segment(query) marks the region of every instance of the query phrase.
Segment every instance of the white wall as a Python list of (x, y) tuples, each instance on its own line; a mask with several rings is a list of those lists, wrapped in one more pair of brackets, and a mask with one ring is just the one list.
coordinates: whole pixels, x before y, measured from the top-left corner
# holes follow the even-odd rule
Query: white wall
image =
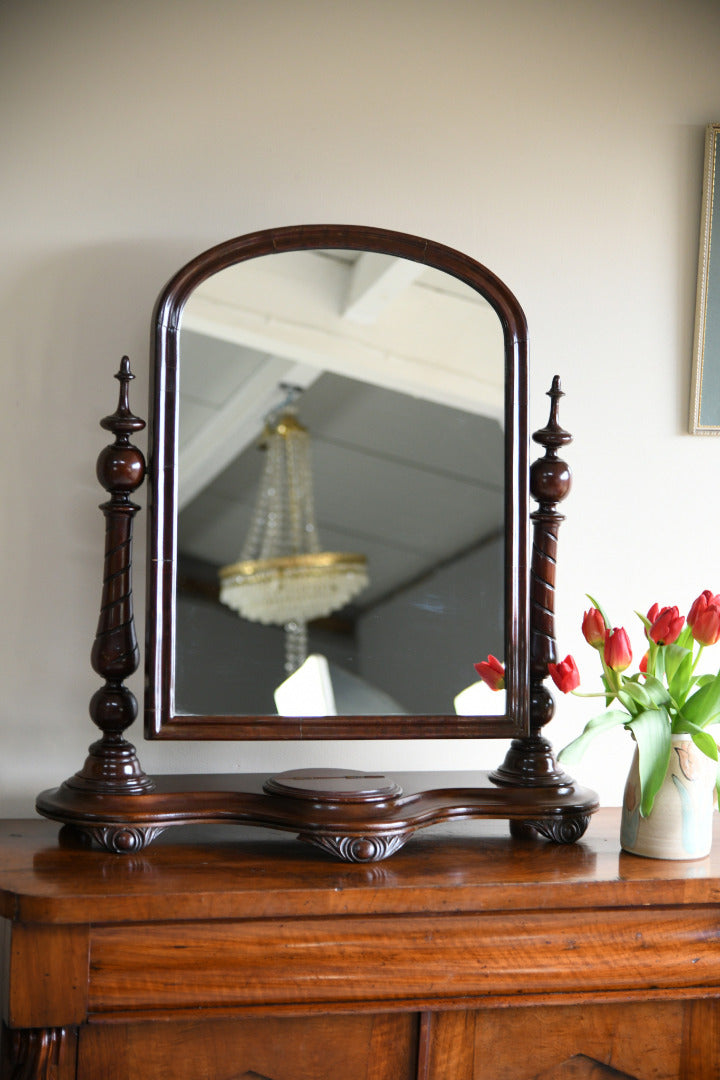
[[(418, 233), (465, 250), (493, 268), (518, 293), (531, 325), (533, 426), (546, 421), (545, 390), (557, 370), (567, 392), (561, 419), (577, 436), (568, 454), (577, 478), (561, 536), (558, 633), (562, 654), (573, 649), (593, 680), (596, 672), (578, 633), (585, 589), (600, 595), (618, 623), (654, 602), (686, 604), (703, 588), (720, 589), (720, 440), (686, 436), (704, 126), (720, 118), (720, 7), (711, 0), (362, 0), (141, 0), (14, 0), (0, 14), (1, 197), (4, 253), (0, 265), (2, 603), (0, 813), (31, 813), (35, 793), (78, 769), (94, 731), (87, 718), (87, 700), (98, 683), (87, 660), (97, 618), (102, 525), (93, 461), (106, 440), (96, 421), (115, 407), (113, 374), (124, 351), (134, 360), (136, 411), (145, 412), (148, 336), (153, 302), (167, 278), (184, 261), (221, 239), (261, 227), (319, 221), (366, 223)], [(447, 744), (142, 745), (144, 768), (155, 771), (243, 768), (270, 772), (297, 764), (398, 768), (467, 765), (467, 749)], [(618, 802), (629, 743), (600, 750), (580, 775), (608, 802)], [(561, 746), (589, 714), (579, 701), (563, 700), (550, 733)], [(142, 610), (144, 541), (140, 525), (135, 594)], [(492, 744), (477, 749), (477, 763), (495, 765), (502, 749)]]

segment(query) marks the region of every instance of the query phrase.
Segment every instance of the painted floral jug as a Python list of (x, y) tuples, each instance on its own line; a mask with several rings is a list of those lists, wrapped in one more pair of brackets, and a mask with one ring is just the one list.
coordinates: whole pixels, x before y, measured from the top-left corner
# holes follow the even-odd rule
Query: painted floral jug
[(680, 860), (700, 859), (708, 855), (711, 850), (717, 764), (699, 750), (689, 735), (673, 735), (670, 760), (663, 784), (657, 794), (650, 814), (646, 817), (640, 817), (640, 791), (637, 747), (634, 755), (625, 789), (621, 821), (621, 847), (627, 852), (653, 858)]

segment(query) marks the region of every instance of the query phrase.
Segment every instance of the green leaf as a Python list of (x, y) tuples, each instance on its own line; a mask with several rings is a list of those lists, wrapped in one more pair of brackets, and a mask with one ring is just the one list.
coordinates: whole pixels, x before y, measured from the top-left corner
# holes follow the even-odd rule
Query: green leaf
[(637, 743), (641, 797), (640, 812), (643, 817), (647, 817), (651, 810), (656, 796), (663, 782), (669, 763), (671, 748), (671, 730), (669, 714), (663, 705), (656, 709), (646, 710), (630, 720), (628, 725)]
[(652, 708), (654, 703), (647, 689), (630, 679), (625, 679), (623, 685), (623, 691), (638, 704), (644, 708)]
[(690, 679), (692, 670), (693, 660), (692, 653), (686, 650), (682, 650), (685, 654), (677, 666), (673, 674), (667, 674), (668, 680), (668, 687), (671, 697), (680, 703), (684, 701), (689, 689), (691, 685)]
[(615, 699), (615, 692), (611, 687), (608, 678), (604, 672), (601, 676), (602, 684), (605, 691), (605, 705), (608, 710)]
[(720, 675), (716, 675), (699, 689), (687, 700), (682, 708), (682, 717), (701, 728), (708, 726), (720, 713)]
[(692, 651), (685, 648), (676, 643), (667, 645), (662, 648), (664, 655), (664, 662), (665, 674), (669, 685), (674, 678), (678, 670), (683, 663), (688, 664), (692, 667)]
[(681, 717), (677, 717), (673, 723), (673, 734), (690, 734), (696, 746), (709, 758), (716, 761), (718, 760), (718, 748), (714, 738), (710, 733)]
[(667, 646), (655, 646), (651, 642), (649, 651), (653, 672), (659, 681), (666, 677), (665, 654)]
[(713, 737), (706, 730), (700, 729), (696, 732), (691, 733), (695, 745), (709, 758), (718, 762), (718, 747)]
[(558, 760), (570, 764), (578, 762), (583, 756), (591, 742), (601, 733), (611, 728), (624, 724), (630, 719), (627, 713), (620, 710), (607, 710), (589, 721), (580, 735), (563, 749), (558, 756)]
[[(634, 696), (625, 689), (622, 689), (617, 692), (617, 697), (621, 704), (627, 709), (631, 716), (635, 716), (641, 710), (650, 706), (649, 701), (643, 702), (637, 702)], [(640, 709), (637, 708), (639, 704)]]
[(670, 696), (667, 690), (658, 677), (647, 675), (644, 684), (645, 689), (652, 703), (656, 706), (666, 704), (670, 701)]

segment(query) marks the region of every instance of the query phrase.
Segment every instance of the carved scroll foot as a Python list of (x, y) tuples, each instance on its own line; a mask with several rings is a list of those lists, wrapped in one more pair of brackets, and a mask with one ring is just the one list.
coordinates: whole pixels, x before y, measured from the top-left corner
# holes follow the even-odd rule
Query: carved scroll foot
[(401, 848), (410, 837), (411, 833), (378, 835), (361, 837), (331, 836), (305, 833), (298, 835), (298, 839), (318, 847), (344, 862), (361, 863), (378, 862), (388, 857)]
[[(75, 1075), (74, 1065), (69, 1060), (71, 1052), (69, 1044), (73, 1033), (64, 1028), (5, 1030), (7, 1041), (7, 1055), (2, 1075), (7, 1076), (8, 1080), (56, 1080), (61, 1077)], [(66, 1072), (63, 1068), (65, 1062), (71, 1066)]]
[(553, 842), (566, 845), (574, 843), (582, 837), (587, 829), (590, 818), (590, 814), (578, 814), (554, 818), (517, 820), (510, 820), (510, 831), (512, 836), (517, 839), (532, 839), (540, 835)]

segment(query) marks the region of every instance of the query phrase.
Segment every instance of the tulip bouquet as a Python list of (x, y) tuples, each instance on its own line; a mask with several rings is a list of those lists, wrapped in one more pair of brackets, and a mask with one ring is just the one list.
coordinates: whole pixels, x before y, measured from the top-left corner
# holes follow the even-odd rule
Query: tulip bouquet
[[(643, 817), (649, 815), (669, 765), (672, 735), (688, 734), (706, 757), (718, 762), (718, 745), (707, 727), (720, 723), (720, 674), (695, 674), (703, 649), (720, 641), (720, 596), (705, 590), (693, 603), (685, 620), (676, 606), (661, 608), (655, 603), (645, 616), (637, 613), (643, 625), (647, 648), (634, 674), (627, 674), (633, 659), (630, 641), (626, 629), (613, 627), (599, 604), (589, 596), (592, 606), (584, 615), (581, 628), (586, 641), (597, 651), (602, 669), (602, 690), (595, 694), (581, 694), (577, 696), (604, 698), (605, 710), (589, 721), (581, 734), (558, 755), (565, 764), (579, 760), (596, 736), (622, 724), (637, 744), (641, 795), (640, 812)], [(552, 680), (563, 693), (576, 693), (581, 680), (575, 659), (569, 654), (562, 662), (547, 665)], [(475, 670), (493, 690), (504, 688), (504, 667), (493, 655), (485, 662), (475, 664)]]

